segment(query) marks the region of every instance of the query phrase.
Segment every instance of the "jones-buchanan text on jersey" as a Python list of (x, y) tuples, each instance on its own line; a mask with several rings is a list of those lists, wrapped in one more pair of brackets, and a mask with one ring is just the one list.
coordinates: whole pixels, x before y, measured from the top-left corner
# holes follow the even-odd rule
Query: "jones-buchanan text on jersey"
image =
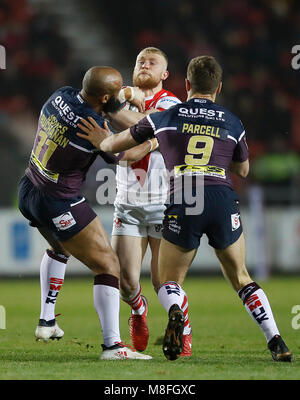
[[(232, 187), (229, 171), (230, 161), (242, 162), (248, 159), (248, 149), (246, 141), (244, 128), (240, 120), (232, 113), (225, 108), (207, 99), (196, 98), (183, 103), (176, 105), (167, 111), (148, 115), (136, 125), (130, 128), (131, 134), (136, 141), (140, 143), (154, 136), (158, 139), (159, 147), (164, 159), (166, 167), (170, 173), (176, 176), (184, 174), (204, 176), (204, 185), (224, 185)], [(174, 190), (172, 179), (171, 181), (170, 193)]]

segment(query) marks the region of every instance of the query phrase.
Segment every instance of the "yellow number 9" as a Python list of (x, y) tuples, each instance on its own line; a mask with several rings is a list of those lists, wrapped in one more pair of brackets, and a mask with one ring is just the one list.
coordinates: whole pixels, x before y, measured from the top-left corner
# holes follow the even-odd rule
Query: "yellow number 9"
[[(185, 161), (184, 159), (185, 164), (190, 165), (207, 165), (210, 159), (214, 143), (214, 139), (209, 136), (196, 135), (191, 137), (188, 143), (187, 150), (189, 154), (185, 156)], [(200, 143), (204, 144), (204, 147), (200, 148), (196, 146)], [(196, 155), (202, 155), (202, 158), (193, 157)]]

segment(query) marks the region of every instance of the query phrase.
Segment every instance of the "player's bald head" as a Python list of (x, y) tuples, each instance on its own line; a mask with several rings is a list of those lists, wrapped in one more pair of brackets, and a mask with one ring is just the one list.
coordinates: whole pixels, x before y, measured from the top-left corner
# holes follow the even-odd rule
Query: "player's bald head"
[(122, 86), (123, 82), (121, 74), (115, 69), (110, 67), (104, 66), (94, 66), (87, 71), (84, 76), (82, 83), (82, 87), (85, 93), (89, 96), (94, 97), (98, 97), (102, 96), (106, 94), (110, 95), (114, 94), (120, 90)]

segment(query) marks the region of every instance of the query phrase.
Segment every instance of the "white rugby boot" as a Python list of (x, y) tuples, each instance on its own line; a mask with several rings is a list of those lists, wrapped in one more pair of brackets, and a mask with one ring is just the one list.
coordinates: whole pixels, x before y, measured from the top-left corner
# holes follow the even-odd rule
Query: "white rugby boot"
[(41, 340), (46, 341), (50, 340), (49, 339), (53, 340), (55, 339), (59, 340), (64, 336), (64, 332), (57, 324), (55, 319), (50, 321), (45, 321), (47, 320), (40, 319), (37, 327), (35, 331), (35, 336), (37, 341)]
[(125, 360), (127, 359), (132, 360), (149, 360), (153, 358), (151, 356), (139, 353), (123, 344), (122, 342), (119, 342), (114, 345), (110, 347), (106, 347), (106, 346), (102, 344), (103, 351), (100, 357), (100, 360)]

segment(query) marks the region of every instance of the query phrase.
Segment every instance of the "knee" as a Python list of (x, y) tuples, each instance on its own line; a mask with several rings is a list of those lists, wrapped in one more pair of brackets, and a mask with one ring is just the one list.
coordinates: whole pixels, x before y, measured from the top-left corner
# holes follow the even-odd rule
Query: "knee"
[(112, 249), (108, 249), (108, 250), (98, 255), (96, 255), (89, 265), (90, 269), (95, 273), (93, 274), (108, 274), (113, 275), (119, 277), (120, 271), (119, 260), (116, 254)]
[(120, 270), (119, 259), (115, 252), (111, 249), (108, 253), (104, 255), (103, 262), (103, 268), (106, 272), (107, 273), (118, 273), (119, 276)]
[(157, 294), (160, 286), (161, 286), (160, 282), (158, 278), (153, 278), (152, 276), (152, 284), (154, 289)]
[(120, 288), (122, 296), (127, 297), (128, 297), (137, 291), (139, 282), (139, 279), (137, 279), (126, 271), (121, 270), (120, 277)]
[(232, 283), (233, 287), (237, 293), (239, 291), (248, 284), (254, 281), (252, 280), (247, 271), (248, 270), (244, 270), (242, 273), (238, 274), (235, 281), (233, 282)]

